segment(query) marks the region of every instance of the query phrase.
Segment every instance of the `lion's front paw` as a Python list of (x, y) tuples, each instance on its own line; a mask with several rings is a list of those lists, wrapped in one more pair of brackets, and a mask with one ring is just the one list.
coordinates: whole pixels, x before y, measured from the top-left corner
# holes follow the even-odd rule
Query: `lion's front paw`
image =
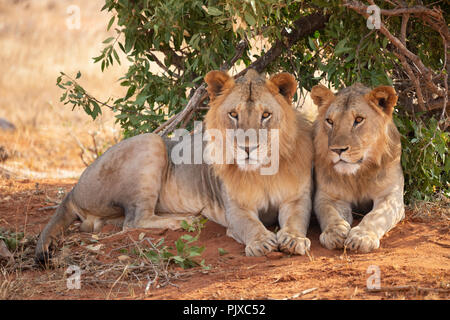
[(351, 228), (348, 222), (344, 220), (338, 221), (340, 222), (329, 224), (321, 234), (319, 239), (321, 244), (328, 249), (344, 248), (344, 243), (349, 233)]
[(309, 239), (305, 237), (300, 237), (281, 229), (277, 234), (277, 240), (280, 250), (287, 253), (304, 255), (310, 248), (311, 243)]
[(354, 227), (356, 228), (351, 229), (350, 233), (349, 233), (344, 245), (351, 250), (356, 250), (360, 252), (366, 253), (378, 248), (379, 248), (380, 244), (379, 238), (373, 231), (365, 230), (359, 227)]
[(246, 245), (245, 250), (245, 252), (247, 256), (261, 256), (265, 255), (270, 252), (274, 251), (278, 249), (277, 236), (273, 233), (268, 231), (265, 235), (260, 237), (256, 240), (252, 241)]

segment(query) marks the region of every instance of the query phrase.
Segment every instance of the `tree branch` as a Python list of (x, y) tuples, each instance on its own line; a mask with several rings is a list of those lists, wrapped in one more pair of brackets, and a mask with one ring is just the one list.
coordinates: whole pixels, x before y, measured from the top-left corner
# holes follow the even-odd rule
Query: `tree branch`
[(278, 40), (275, 43), (266, 53), (251, 64), (247, 68), (235, 75), (235, 79), (245, 74), (249, 68), (252, 68), (259, 72), (261, 72), (272, 62), (281, 55), (284, 49), (287, 49), (291, 47), (297, 42), (307, 36), (316, 31), (324, 28), (330, 16), (319, 13), (315, 13), (294, 21), (294, 28), (290, 33), (284, 28), (281, 34), (284, 39)]
[[(308, 16), (302, 17), (294, 22), (294, 28), (290, 33), (285, 29), (281, 32), (283, 40), (277, 40), (270, 50), (246, 68), (233, 77), (238, 78), (244, 75), (251, 67), (257, 71), (261, 72), (272, 62), (281, 55), (284, 49), (288, 49), (300, 40), (309, 35), (317, 30), (323, 29), (330, 16), (319, 13), (315, 13)], [(175, 115), (152, 132), (165, 136), (170, 133), (191, 114), (192, 111), (195, 111), (200, 104), (206, 97), (206, 84), (204, 83), (197, 88), (184, 109), (179, 113)], [(240, 41), (236, 48), (236, 52), (232, 59), (222, 65), (221, 70), (225, 71), (229, 70), (242, 55), (248, 44), (244, 41)]]
[[(442, 15), (442, 11), (437, 8), (430, 9), (422, 6), (414, 6), (416, 7), (389, 9), (391, 10), (380, 10), (381, 15), (394, 16), (403, 16), (400, 40), (392, 34), (382, 23), (379, 30), (399, 51), (395, 54), (399, 59), (408, 75), (409, 79), (415, 86), (420, 109), (425, 109), (423, 94), (420, 82), (413, 71), (412, 66), (416, 69), (418, 74), (423, 80), (423, 82), (430, 91), (440, 97), (444, 98), (443, 113), (448, 105), (448, 84), (444, 84), (444, 89), (441, 88), (432, 80), (436, 78), (436, 74), (429, 68), (425, 66), (420, 58), (409, 50), (406, 46), (406, 26), (410, 14), (415, 14), (422, 20), (430, 24), (430, 27), (439, 32), (442, 37), (445, 49), (447, 48), (448, 28)], [(369, 17), (367, 10), (367, 6), (358, 1), (350, 1), (348, 0), (344, 2), (344, 6), (367, 18)], [(447, 63), (448, 52), (444, 52), (445, 65), (444, 68), (448, 68)], [(407, 60), (407, 57), (411, 62), (410, 64)]]

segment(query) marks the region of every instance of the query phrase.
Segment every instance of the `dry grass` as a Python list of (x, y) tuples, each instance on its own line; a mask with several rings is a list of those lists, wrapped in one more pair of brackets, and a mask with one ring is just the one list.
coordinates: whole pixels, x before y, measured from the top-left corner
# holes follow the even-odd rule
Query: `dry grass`
[[(67, 270), (71, 266), (76, 266), (81, 270), (80, 283), (84, 291), (94, 290), (97, 298), (106, 299), (111, 299), (119, 297), (142, 298), (151, 290), (169, 285), (178, 286), (172, 281), (187, 279), (190, 275), (201, 270), (182, 270), (163, 257), (164, 249), (157, 245), (160, 239), (142, 233), (103, 234), (95, 235), (85, 234), (80, 238), (80, 233), (74, 232), (77, 226), (72, 226), (66, 236), (58, 240), (58, 244), (54, 247), (53, 256), (48, 266), (43, 267), (36, 264), (34, 260), (34, 250), (37, 239), (37, 235), (24, 237), (14, 252), (14, 262), (8, 262), (0, 259), (0, 300), (9, 299), (39, 298), (39, 294), (52, 286), (54, 291), (62, 293), (69, 291), (67, 278), (72, 274)], [(161, 257), (161, 261), (157, 262), (149, 258), (149, 252)]]
[[(6, 118), (18, 128), (15, 132), (0, 131), (0, 145), (8, 156), (6, 160), (0, 160), (0, 168), (10, 171), (20, 177), (35, 178), (77, 178), (88, 163), (95, 159), (96, 153), (88, 150), (97, 148), (102, 151), (120, 139), (119, 125), (114, 125), (114, 118), (110, 110), (103, 110), (105, 114), (94, 121), (81, 110), (72, 111), (69, 105), (64, 106), (59, 100), (63, 91), (55, 85), (60, 70), (73, 77), (80, 70), (82, 74), (80, 83), (92, 95), (101, 100), (105, 100), (110, 97), (121, 97), (125, 91), (117, 81), (127, 70), (127, 60), (121, 55), (122, 66), (115, 65), (104, 73), (100, 72), (100, 65), (94, 64), (92, 58), (99, 55), (102, 48), (102, 41), (108, 37), (115, 35), (114, 27), (107, 33), (106, 28), (111, 15), (100, 11), (104, 1), (78, 0), (74, 1), (52, 0), (0, 0), (0, 68), (0, 118)], [(66, 11), (70, 5), (77, 5), (80, 9), (80, 30), (70, 30), (66, 25), (69, 15)], [(313, 119), (316, 111), (309, 98), (299, 102), (309, 118)]]
[[(87, 146), (92, 146), (91, 136), (95, 134), (99, 147), (108, 146), (114, 143), (120, 135), (111, 113), (104, 109), (104, 115), (94, 122), (81, 110), (73, 110), (59, 102), (61, 91), (55, 84), (60, 71), (74, 76), (79, 69), (83, 75), (80, 82), (92, 94), (100, 99), (119, 96), (124, 92), (117, 80), (127, 69), (126, 65), (112, 67), (103, 74), (100, 70), (100, 66), (93, 63), (92, 58), (100, 53), (104, 39), (113, 34), (114, 31), (106, 32), (106, 26), (110, 17), (106, 12), (100, 12), (102, 1), (79, 0), (75, 1), (27, 0), (16, 1), (0, 0), (0, 68), (0, 116), (15, 124), (17, 129), (14, 133), (0, 131), (0, 143), (8, 152), (9, 158), (1, 164), (5, 169), (35, 178), (54, 177), (77, 177), (85, 166), (80, 157), (81, 150), (77, 139)], [(66, 21), (69, 17), (66, 10), (72, 4), (78, 5), (81, 10), (80, 30), (69, 30), (66, 25)]]
[(410, 218), (417, 221), (425, 221), (423, 222), (432, 221), (441, 221), (443, 225), (447, 225), (450, 226), (450, 199), (442, 195), (438, 199), (434, 199), (434, 201), (418, 201), (410, 205), (409, 208), (411, 212)]

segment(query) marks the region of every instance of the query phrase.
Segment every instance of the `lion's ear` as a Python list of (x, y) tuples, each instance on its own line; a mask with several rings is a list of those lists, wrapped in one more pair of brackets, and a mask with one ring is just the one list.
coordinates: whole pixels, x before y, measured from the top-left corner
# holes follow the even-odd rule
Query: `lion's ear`
[(278, 88), (278, 91), (290, 104), (297, 89), (297, 83), (293, 75), (292, 75), (288, 73), (281, 73), (274, 75), (268, 80), (271, 82)]
[(226, 83), (230, 81), (234, 83), (234, 81), (226, 72), (220, 71), (211, 71), (205, 75), (205, 81), (208, 85), (207, 90), (211, 101), (212, 101), (222, 92)]
[(390, 86), (379, 86), (374, 89), (369, 93), (365, 96), (368, 101), (373, 103), (389, 116), (393, 115), (392, 114), (398, 98), (394, 88)]
[(327, 106), (332, 102), (334, 101), (335, 97), (334, 93), (329, 89), (326, 87), (322, 85), (317, 85), (312, 88), (312, 89), (310, 94), (313, 101), (319, 108), (323, 106)]

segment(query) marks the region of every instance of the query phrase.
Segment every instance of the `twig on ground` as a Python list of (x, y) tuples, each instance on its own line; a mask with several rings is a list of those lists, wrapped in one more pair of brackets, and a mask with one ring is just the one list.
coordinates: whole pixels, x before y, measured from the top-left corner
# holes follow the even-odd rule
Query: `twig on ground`
[(59, 205), (58, 203), (58, 205), (48, 206), (39, 208), (38, 211), (43, 211), (57, 209)]
[(407, 291), (411, 291), (413, 290), (417, 292), (427, 292), (446, 293), (450, 293), (450, 287), (449, 289), (441, 288), (435, 288), (419, 287), (411, 285), (405, 285), (403, 286), (382, 287), (381, 288), (375, 289), (365, 289), (369, 292), (373, 292), (377, 293), (382, 292), (392, 292)]

